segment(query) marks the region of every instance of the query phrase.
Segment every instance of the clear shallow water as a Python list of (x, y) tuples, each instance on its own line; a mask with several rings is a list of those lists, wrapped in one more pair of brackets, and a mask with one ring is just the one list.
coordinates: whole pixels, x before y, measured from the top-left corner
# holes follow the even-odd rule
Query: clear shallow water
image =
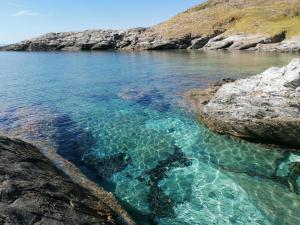
[(292, 179), (277, 176), (279, 166), (288, 159), (289, 153), (214, 134), (198, 123), (192, 114), (182, 107), (182, 94), (192, 88), (203, 88), (217, 80), (228, 77), (237, 78), (259, 73), (271, 66), (281, 66), (286, 64), (296, 55), (280, 54), (209, 52), (166, 51), (162, 52), (119, 53), (110, 52), (100, 53), (0, 53), (0, 130), (2, 134), (19, 137), (30, 141), (44, 148), (53, 147), (62, 155), (80, 167), (82, 171), (117, 196), (127, 209), (133, 213), (141, 224), (155, 223), (164, 225), (207, 224), (275, 224), (300, 224), (300, 199)]

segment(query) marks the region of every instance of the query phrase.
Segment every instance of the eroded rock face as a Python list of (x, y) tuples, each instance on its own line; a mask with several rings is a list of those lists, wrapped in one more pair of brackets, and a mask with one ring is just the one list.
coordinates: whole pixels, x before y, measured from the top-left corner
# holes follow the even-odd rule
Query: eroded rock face
[[(285, 39), (286, 38), (286, 34), (287, 33), (283, 32), (270, 37), (269, 37), (265, 35), (253, 35), (245, 34), (225, 35), (222, 34), (213, 38), (211, 38), (205, 46), (202, 46), (206, 49), (213, 50), (227, 49), (225, 50), (244, 50), (248, 49), (255, 50), (259, 50), (270, 51), (270, 48), (275, 42), (278, 46), (278, 43), (282, 43)], [(286, 44), (287, 51), (294, 51), (292, 45), (288, 42), (287, 46)], [(281, 49), (277, 49), (277, 51), (281, 51)], [(260, 46), (262, 47), (257, 47)]]
[(217, 50), (225, 49), (226, 50), (247, 50), (245, 49), (264, 51), (289, 52), (300, 52), (300, 43), (299, 38), (295, 38), (287, 40), (285, 32), (280, 33), (271, 37), (264, 35), (254, 35), (241, 33), (228, 35), (223, 33), (227, 30), (220, 30), (216, 29), (214, 35), (200, 35), (196, 36), (188, 35), (169, 38), (163, 38), (160, 34), (155, 32), (152, 28), (136, 28), (125, 30), (88, 30), (80, 32), (71, 32), (51, 33), (35, 38), (7, 46), (0, 47), (0, 50), (13, 51), (92, 51), (115, 50), (155, 50), (178, 49), (194, 49)]
[(278, 43), (264, 44), (258, 44), (254, 50), (272, 52), (292, 52), (299, 53), (300, 51), (300, 38), (291, 38), (293, 39), (283, 41)]
[(224, 84), (219, 84), (208, 89), (204, 90), (193, 90), (186, 94), (194, 109), (198, 114), (201, 121), (214, 131), (256, 141), (287, 145), (293, 147), (300, 147), (300, 140), (299, 136), (300, 128), (300, 59), (295, 59), (290, 62), (288, 66), (281, 68), (271, 68), (260, 74), (246, 79), (242, 79)]
[(60, 50), (64, 51), (95, 50), (115, 50), (122, 49), (126, 50), (143, 49), (151, 50), (160, 49), (170, 49), (187, 48), (190, 44), (190, 38), (186, 37), (174, 39), (164, 39), (154, 34), (152, 35), (145, 35), (146, 28), (133, 28), (135, 29), (121, 30), (88, 30), (81, 32), (73, 32), (51, 33), (42, 36), (4, 47), (2, 50), (15, 51), (55, 51)]
[(121, 219), (120, 215), (113, 211), (105, 202), (108, 199), (100, 199), (94, 195), (89, 191), (74, 183), (54, 167), (51, 162), (40, 153), (38, 149), (31, 145), (19, 140), (0, 137), (0, 224), (10, 225), (53, 224), (63, 225), (78, 224), (112, 224), (125, 224)]

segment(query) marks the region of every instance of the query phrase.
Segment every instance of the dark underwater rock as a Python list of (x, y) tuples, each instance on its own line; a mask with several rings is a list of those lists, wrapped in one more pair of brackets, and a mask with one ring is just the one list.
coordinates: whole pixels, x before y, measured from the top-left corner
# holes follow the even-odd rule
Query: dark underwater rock
[(291, 152), (288, 156), (279, 163), (276, 173), (277, 178), (281, 178), (281, 181), (284, 182), (291, 191), (300, 194), (300, 156), (296, 154), (292, 153)]
[(84, 164), (90, 168), (94, 171), (96, 171), (97, 175), (102, 178), (108, 178), (114, 174), (125, 169), (130, 162), (131, 160), (129, 156), (125, 153), (119, 153), (113, 155), (102, 158), (98, 158), (97, 156), (92, 154), (86, 155), (84, 156), (83, 160)]
[(107, 203), (108, 199), (100, 199), (88, 190), (74, 183), (61, 172), (56, 169), (49, 160), (40, 153), (38, 149), (31, 145), (19, 140), (0, 137), (0, 224), (11, 225), (48, 225), (52, 224), (63, 225), (79, 225), (106, 224), (104, 225), (125, 224), (120, 215), (112, 210)]
[(156, 89), (150, 89), (138, 87), (134, 88), (131, 88), (125, 89), (118, 93), (118, 96), (123, 99), (128, 101), (135, 102), (141, 105), (146, 106), (151, 106), (155, 109), (161, 112), (165, 112), (169, 110), (171, 106), (169, 102), (165, 101), (164, 100), (164, 96)]
[(36, 145), (42, 149), (53, 149), (66, 159), (76, 164), (81, 161), (83, 154), (92, 147), (95, 141), (90, 131), (76, 124), (69, 115), (52, 110), (47, 109), (36, 104), (35, 106), (26, 106), (26, 107), (8, 110), (3, 110), (0, 114), (0, 135), (12, 137), (25, 140)]
[[(179, 147), (175, 146), (174, 153), (165, 160), (160, 161), (156, 167), (146, 172), (147, 175), (149, 175), (149, 179), (148, 184), (150, 188), (150, 192), (148, 198), (149, 203), (152, 210), (152, 214), (156, 217), (173, 217), (175, 214), (174, 209), (175, 203), (171, 196), (166, 195), (161, 187), (159, 187), (159, 183), (162, 179), (166, 177), (166, 173), (173, 168), (180, 167), (186, 167), (191, 165), (191, 162), (185, 155)], [(142, 180), (142, 177), (139, 178)]]

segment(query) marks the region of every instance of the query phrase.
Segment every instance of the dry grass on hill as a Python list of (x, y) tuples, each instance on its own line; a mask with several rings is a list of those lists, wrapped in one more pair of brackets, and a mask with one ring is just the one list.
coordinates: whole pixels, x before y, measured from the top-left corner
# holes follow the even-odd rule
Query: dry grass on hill
[(286, 30), (287, 34), (287, 37), (300, 36), (300, 0), (210, 0), (181, 13), (167, 21), (153, 27), (151, 32), (160, 34), (162, 37), (167, 38), (179, 37), (189, 35), (195, 36), (210, 35), (217, 33), (226, 32), (227, 34), (240, 33), (258, 34), (269, 35), (274, 35)]

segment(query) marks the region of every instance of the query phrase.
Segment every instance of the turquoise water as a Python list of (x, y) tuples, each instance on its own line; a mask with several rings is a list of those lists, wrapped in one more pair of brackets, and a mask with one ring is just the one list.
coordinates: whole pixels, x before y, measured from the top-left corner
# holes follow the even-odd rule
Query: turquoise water
[(212, 133), (196, 121), (195, 117), (186, 107), (182, 97), (184, 92), (193, 88), (203, 88), (222, 78), (238, 78), (258, 73), (271, 66), (284, 66), (296, 55), (245, 52), (241, 53), (213, 52), (164, 51), (158, 52), (118, 53), (114, 52), (80, 53), (12, 53), (0, 52), (0, 133), (28, 140), (43, 148), (52, 147), (60, 154), (74, 163), (86, 174), (108, 190), (114, 193), (140, 224), (181, 225), (216, 225), (236, 224), (267, 225), (300, 224), (299, 174), (295, 174), (289, 170), (285, 173), (279, 171), (288, 160), (290, 153), (277, 149), (234, 139)]

